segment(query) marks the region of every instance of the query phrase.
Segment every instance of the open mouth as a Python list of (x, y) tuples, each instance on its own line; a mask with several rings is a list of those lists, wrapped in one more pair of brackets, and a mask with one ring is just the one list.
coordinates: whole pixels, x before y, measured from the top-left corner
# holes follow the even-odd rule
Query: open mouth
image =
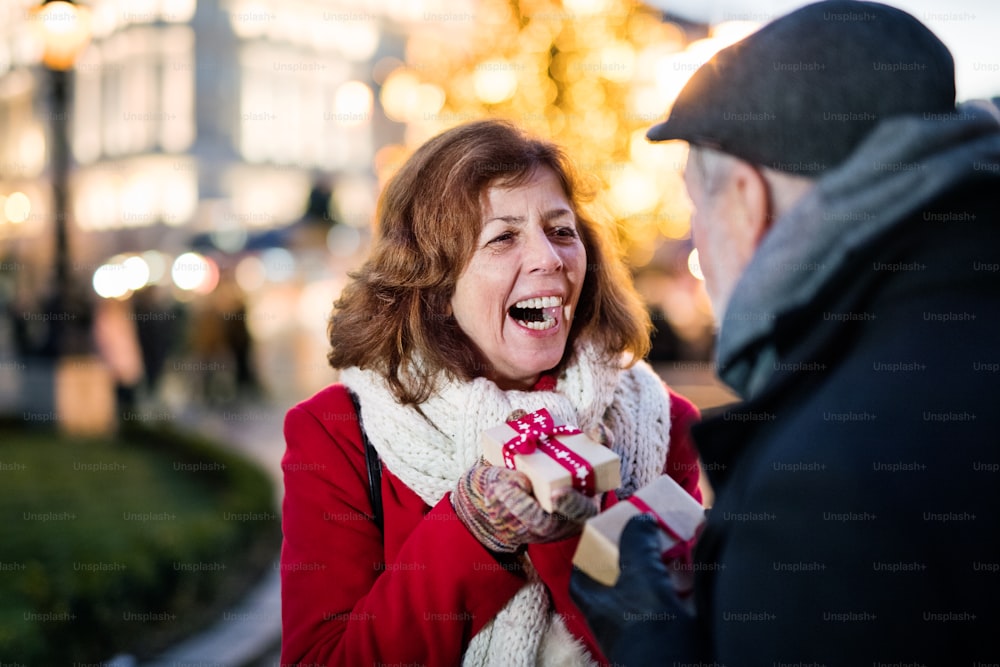
[(561, 297), (555, 296), (531, 298), (517, 302), (509, 310), (509, 314), (517, 323), (526, 328), (539, 331), (553, 328), (558, 322), (558, 313), (563, 301)]

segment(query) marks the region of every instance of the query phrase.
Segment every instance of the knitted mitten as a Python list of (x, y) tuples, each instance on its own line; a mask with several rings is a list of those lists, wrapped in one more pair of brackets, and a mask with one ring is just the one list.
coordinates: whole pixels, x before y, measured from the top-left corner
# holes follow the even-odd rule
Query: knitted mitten
[(558, 541), (580, 532), (584, 521), (597, 513), (597, 507), (592, 499), (570, 488), (560, 490), (553, 498), (554, 513), (546, 513), (531, 494), (531, 483), (524, 473), (497, 466), (477, 465), (464, 474), (451, 496), (453, 506), (461, 521), (486, 548), (498, 553), (513, 553), (530, 543)]

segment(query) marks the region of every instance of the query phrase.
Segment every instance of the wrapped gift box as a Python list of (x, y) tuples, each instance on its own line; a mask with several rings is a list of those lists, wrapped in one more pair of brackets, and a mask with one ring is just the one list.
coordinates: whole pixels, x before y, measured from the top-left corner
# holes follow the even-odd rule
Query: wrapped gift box
[(621, 486), (620, 460), (617, 454), (608, 448), (592, 440), (577, 429), (554, 418), (544, 409), (486, 430), (482, 435), (482, 447), (485, 459), (492, 464), (505, 466), (525, 473), (531, 481), (535, 497), (547, 512), (553, 511), (552, 494), (560, 488), (573, 487), (590, 496)]
[(704, 510), (698, 502), (670, 477), (664, 475), (636, 492), (631, 498), (619, 501), (612, 507), (587, 521), (572, 562), (592, 578), (608, 586), (614, 585), (619, 575), (619, 542), (625, 526), (631, 518), (643, 512), (651, 512), (661, 525), (661, 544), (664, 554), (681, 541), (687, 542), (693, 538), (704, 521)]

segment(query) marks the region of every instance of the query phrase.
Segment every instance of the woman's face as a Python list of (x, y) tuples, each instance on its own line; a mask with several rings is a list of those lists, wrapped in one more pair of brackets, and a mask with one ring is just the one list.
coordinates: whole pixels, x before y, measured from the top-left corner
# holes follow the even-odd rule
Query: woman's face
[(556, 174), (549, 167), (539, 167), (528, 182), (513, 188), (491, 187), (484, 193), (483, 226), (470, 260), (458, 279), (451, 303), (453, 314), (461, 328), (485, 358), (488, 366), (476, 373), (494, 380), (503, 389), (529, 389), (538, 379), (540, 374), (556, 366), (562, 358), (586, 272), (586, 252), (578, 232), (576, 218)]

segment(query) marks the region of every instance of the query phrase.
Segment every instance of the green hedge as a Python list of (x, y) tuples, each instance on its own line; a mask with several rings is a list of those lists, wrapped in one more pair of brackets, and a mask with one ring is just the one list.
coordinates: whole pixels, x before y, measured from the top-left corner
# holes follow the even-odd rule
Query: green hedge
[(197, 435), (128, 423), (114, 441), (64, 439), (49, 431), (17, 429), (0, 425), (0, 513), (5, 528), (0, 543), (0, 655), (27, 665), (98, 661), (124, 651), (146, 658), (203, 626), (239, 597), (275, 559), (281, 538), (272, 482), (259, 467)]

